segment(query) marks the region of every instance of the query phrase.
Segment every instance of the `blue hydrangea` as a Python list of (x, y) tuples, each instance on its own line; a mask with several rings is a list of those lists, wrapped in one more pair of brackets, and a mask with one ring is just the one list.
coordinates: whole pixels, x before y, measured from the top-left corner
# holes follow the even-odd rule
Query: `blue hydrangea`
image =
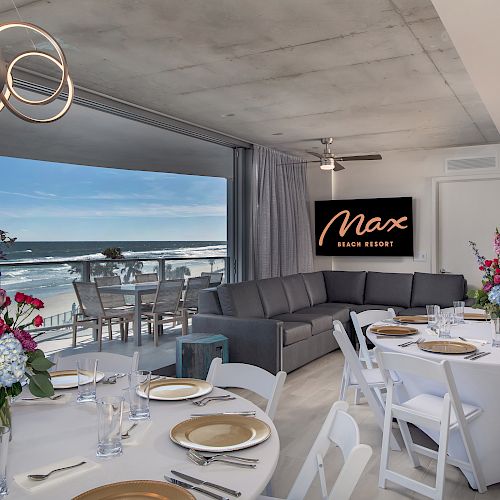
[(21, 381), (25, 375), (27, 357), (20, 342), (10, 333), (5, 333), (0, 339), (0, 386), (5, 387), (10, 387), (15, 383)]
[(493, 304), (500, 305), (500, 285), (495, 285), (488, 294), (489, 301)]

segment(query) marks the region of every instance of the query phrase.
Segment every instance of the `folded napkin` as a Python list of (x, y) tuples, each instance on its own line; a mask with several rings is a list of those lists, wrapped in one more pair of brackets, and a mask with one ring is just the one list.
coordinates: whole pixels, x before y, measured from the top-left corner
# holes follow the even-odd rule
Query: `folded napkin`
[[(100, 466), (98, 464), (82, 456), (74, 456), (58, 462), (43, 465), (32, 470), (21, 473), (14, 476), (14, 481), (21, 487), (30, 492), (35, 492), (39, 490), (73, 478), (77, 475), (84, 474)], [(30, 480), (27, 476), (30, 474), (45, 474), (55, 469), (76, 464), (83, 461), (87, 462), (85, 464), (65, 471), (56, 472), (46, 479), (42, 481), (38, 481)]]
[(57, 396), (61, 395), (62, 396), (55, 399), (45, 398), (36, 398), (30, 394), (22, 394), (15, 400), (13, 404), (17, 406), (54, 405), (63, 405), (73, 400), (74, 396), (70, 393), (61, 393), (59, 392), (54, 395)]
[[(130, 437), (126, 439), (122, 439), (122, 446), (135, 446), (141, 443), (144, 437), (149, 430), (152, 424), (151, 420), (146, 420), (142, 421), (137, 421), (138, 425), (129, 432)], [(123, 433), (126, 433), (128, 429), (135, 423), (131, 421), (127, 421), (122, 424)]]

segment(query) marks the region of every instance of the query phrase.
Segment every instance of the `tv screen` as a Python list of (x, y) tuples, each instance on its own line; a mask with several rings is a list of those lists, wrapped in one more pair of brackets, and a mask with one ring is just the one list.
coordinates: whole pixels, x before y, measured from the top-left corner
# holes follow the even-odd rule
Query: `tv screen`
[(315, 201), (315, 226), (316, 254), (323, 256), (413, 256), (413, 230), (412, 197), (398, 197), (396, 198), (381, 198), (319, 201)]

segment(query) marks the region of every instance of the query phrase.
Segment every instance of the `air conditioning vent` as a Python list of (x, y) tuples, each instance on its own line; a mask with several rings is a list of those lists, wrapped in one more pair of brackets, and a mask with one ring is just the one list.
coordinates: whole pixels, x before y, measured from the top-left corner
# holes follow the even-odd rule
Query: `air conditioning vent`
[(498, 169), (497, 157), (492, 155), (489, 156), (447, 159), (445, 167), (447, 174), (481, 173), (487, 170), (491, 171), (492, 170)]

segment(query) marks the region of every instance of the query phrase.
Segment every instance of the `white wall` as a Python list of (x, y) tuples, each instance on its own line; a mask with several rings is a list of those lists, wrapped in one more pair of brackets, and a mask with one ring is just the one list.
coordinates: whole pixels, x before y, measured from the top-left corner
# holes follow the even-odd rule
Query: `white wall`
[[(308, 176), (312, 226), (314, 232), (314, 200), (411, 196), (414, 200), (414, 245), (415, 255), (421, 253), (425, 254), (425, 261), (417, 261), (409, 257), (327, 257), (315, 256), (315, 269), (364, 270), (395, 272), (431, 272), (433, 215), (432, 202), (432, 178), (445, 176), (445, 159), (452, 158), (479, 156), (495, 150), (500, 158), (500, 145), (483, 146), (429, 150), (383, 152), (383, 160), (351, 163), (345, 163), (346, 170), (336, 173), (331, 173), (320, 170), (316, 163), (309, 167)], [(489, 208), (485, 199), (485, 206), (477, 207), (478, 213)]]

